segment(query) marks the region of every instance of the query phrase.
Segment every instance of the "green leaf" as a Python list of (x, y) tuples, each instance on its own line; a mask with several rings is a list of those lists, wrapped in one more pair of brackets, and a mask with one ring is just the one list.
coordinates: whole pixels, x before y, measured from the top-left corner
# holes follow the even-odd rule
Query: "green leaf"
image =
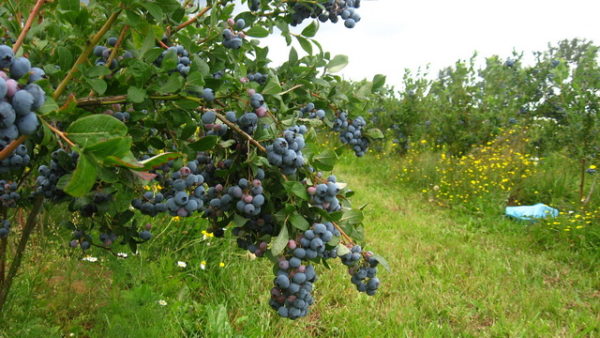
[(341, 244), (338, 244), (336, 249), (338, 257), (341, 256), (343, 256), (347, 254), (351, 253), (351, 250), (344, 245), (340, 243)]
[(269, 31), (265, 28), (261, 26), (257, 25), (255, 25), (247, 31), (246, 30), (246, 35), (249, 36), (253, 37), (262, 38), (266, 37), (269, 35)]
[(312, 55), (312, 50), (313, 52), (312, 46), (309, 40), (301, 36), (296, 36), (296, 38), (303, 49), (310, 55)]
[(328, 149), (314, 156), (312, 160), (313, 166), (319, 169), (323, 170), (328, 171), (332, 170), (337, 160), (337, 156), (335, 152)]
[(124, 123), (113, 117), (105, 114), (96, 114), (80, 118), (71, 124), (67, 130), (68, 137), (83, 148), (102, 142), (115, 137), (124, 136), (127, 134), (127, 128)]
[(107, 84), (104, 80), (100, 79), (86, 79), (87, 83), (91, 86), (94, 91), (100, 95), (104, 94), (106, 92), (107, 88)]
[(215, 147), (220, 137), (212, 135), (204, 137), (197, 141), (189, 144), (190, 148), (196, 151), (204, 151), (212, 149)]
[(384, 134), (383, 133), (380, 129), (376, 128), (370, 128), (372, 129), (368, 129), (366, 133), (366, 136), (371, 138), (374, 139), (382, 139), (384, 138)]
[(289, 235), (288, 230), (286, 225), (284, 224), (278, 236), (274, 239), (272, 243), (271, 252), (273, 256), (278, 256), (282, 254), (289, 241)]
[(103, 142), (98, 143), (85, 149), (86, 153), (92, 154), (100, 159), (104, 159), (104, 158), (112, 155), (113, 156), (121, 157), (130, 151), (132, 143), (132, 138), (128, 136), (123, 137), (119, 137), (113, 138)]
[(90, 78), (104, 76), (110, 74), (111, 72), (108, 67), (102, 66), (93, 66), (86, 72), (86, 76)]
[(293, 65), (296, 65), (298, 61), (298, 54), (295, 48), (293, 47), (291, 47), (289, 55), (289, 59), (288, 62)]
[(235, 215), (234, 213), (233, 223), (238, 227), (243, 227), (248, 221), (248, 219), (243, 217), (240, 215), (236, 213)]
[(300, 198), (304, 200), (309, 200), (309, 197), (306, 188), (301, 182), (295, 181), (288, 181), (284, 183), (284, 185), (285, 189), (288, 193), (293, 194)]
[(161, 20), (163, 16), (163, 12), (160, 6), (156, 4), (146, 1), (142, 1), (141, 4), (157, 21)]
[(301, 33), (303, 36), (308, 37), (314, 37), (318, 29), (317, 21), (313, 21), (306, 27), (305, 27)]
[(143, 89), (133, 86), (132, 86), (128, 88), (127, 96), (129, 101), (133, 102), (134, 103), (139, 103), (143, 102), (146, 97), (146, 91)]
[(345, 68), (347, 65), (349, 61), (348, 62), (348, 57), (345, 55), (336, 55), (328, 64), (326, 67), (329, 72), (332, 73), (338, 72)]
[(273, 95), (281, 92), (282, 88), (278, 82), (278, 78), (275, 76), (270, 76), (268, 81), (261, 93), (264, 94)]
[(373, 79), (372, 82), (372, 92), (375, 92), (385, 84), (386, 80), (386, 76), (381, 74), (376, 74)]
[(72, 10), (79, 10), (80, 2), (80, 0), (60, 0), (59, 3), (60, 6), (62, 10), (67, 10), (65, 11)]
[(166, 94), (170, 93), (174, 93), (178, 91), (183, 86), (184, 82), (183, 78), (177, 72), (172, 74), (171, 74), (169, 78), (165, 84), (161, 86), (160, 90), (159, 91)]
[(340, 222), (345, 224), (354, 225), (362, 223), (362, 222), (364, 218), (363, 212), (359, 210), (352, 209), (344, 212), (340, 220)]
[(39, 109), (36, 113), (43, 115), (53, 112), (59, 109), (59, 107), (55, 100), (51, 97), (50, 96), (46, 96), (46, 98), (45, 102)]
[(391, 272), (391, 268), (389, 264), (386, 259), (385, 259), (381, 256), (377, 254), (373, 254), (372, 257), (380, 263), (386, 270), (386, 271)]
[(141, 171), (145, 171), (157, 168), (158, 167), (171, 160), (179, 158), (183, 156), (183, 154), (179, 153), (172, 152), (168, 152), (157, 155), (145, 160), (139, 162), (143, 167)]
[(310, 226), (309, 222), (302, 216), (296, 212), (295, 212), (290, 216), (289, 220), (292, 225), (296, 228), (303, 231), (307, 230)]
[(83, 154), (79, 156), (79, 157), (76, 169), (74, 171), (68, 184), (65, 186), (64, 191), (74, 197), (81, 197), (88, 193), (91, 189), (96, 181), (97, 169), (95, 164), (89, 159), (87, 155)]

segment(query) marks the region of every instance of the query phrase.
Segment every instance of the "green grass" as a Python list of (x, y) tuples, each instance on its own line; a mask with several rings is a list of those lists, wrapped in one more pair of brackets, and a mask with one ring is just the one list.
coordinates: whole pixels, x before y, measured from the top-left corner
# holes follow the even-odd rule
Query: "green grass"
[[(272, 277), (270, 264), (266, 261), (252, 260), (231, 242), (217, 239), (199, 240), (201, 225), (182, 222), (155, 225), (156, 238), (142, 248), (139, 255), (122, 260), (103, 253), (93, 252), (103, 260), (98, 263), (83, 262), (61, 242), (45, 244), (39, 236), (34, 238), (31, 252), (17, 281), (7, 310), (0, 319), (0, 336), (13, 337), (67, 336), (88, 337), (277, 336), (282, 337), (320, 336), (375, 337), (422, 336), (594, 336), (600, 334), (600, 273), (597, 254), (574, 251), (566, 244), (556, 244), (549, 250), (537, 242), (535, 227), (509, 221), (498, 215), (476, 218), (433, 207), (416, 192), (408, 191), (393, 179), (396, 165), (389, 160), (361, 159), (343, 158), (336, 173), (339, 180), (347, 182), (356, 193), (353, 199), (356, 206), (367, 204), (365, 223), (369, 248), (386, 257), (392, 268), (391, 272), (381, 271), (382, 289), (376, 297), (370, 297), (357, 293), (349, 282), (349, 276), (338, 263), (330, 270), (320, 267), (315, 293), (316, 303), (308, 317), (294, 322), (276, 317), (267, 304)], [(187, 269), (177, 268), (176, 261), (188, 262)], [(206, 271), (199, 268), (201, 260), (207, 260)], [(158, 304), (160, 299), (167, 301), (166, 307)]]

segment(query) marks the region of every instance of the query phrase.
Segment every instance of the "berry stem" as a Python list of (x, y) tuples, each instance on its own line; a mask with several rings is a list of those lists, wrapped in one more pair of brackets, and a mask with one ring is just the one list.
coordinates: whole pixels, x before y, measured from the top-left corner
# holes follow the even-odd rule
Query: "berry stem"
[(93, 49), (110, 28), (116, 20), (122, 11), (121, 8), (110, 16), (101, 28), (88, 42), (87, 46), (78, 58), (72, 67), (58, 86), (54, 92), (52, 96), (55, 100), (65, 91), (66, 87), (73, 77), (78, 70), (79, 66), (87, 61), (90, 54), (92, 53)]
[(32, 25), (34, 20), (41, 9), (46, 0), (37, 0), (37, 1), (28, 18), (25, 24), (12, 49), (14, 54), (16, 54), (23, 42), (26, 36)]

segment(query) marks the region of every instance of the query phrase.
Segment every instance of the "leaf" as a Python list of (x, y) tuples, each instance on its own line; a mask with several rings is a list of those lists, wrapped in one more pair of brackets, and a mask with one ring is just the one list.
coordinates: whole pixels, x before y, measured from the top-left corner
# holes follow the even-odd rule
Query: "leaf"
[(362, 212), (363, 211), (351, 209), (353, 210), (348, 210), (344, 212), (340, 220), (341, 223), (352, 225), (360, 224), (363, 220), (364, 216)]
[(184, 155), (180, 153), (170, 152), (166, 152), (168, 153), (163, 153), (152, 157), (148, 159), (138, 162), (143, 165), (143, 171), (154, 169), (166, 163), (171, 160), (179, 158)]
[(347, 254), (351, 253), (351, 250), (344, 245), (340, 243), (341, 244), (338, 244), (336, 249), (337, 253), (337, 256), (343, 256)]
[(146, 97), (146, 91), (143, 89), (133, 86), (132, 86), (128, 88), (127, 94), (128, 100), (134, 103), (139, 103), (143, 102)]
[(144, 1), (140, 3), (157, 21), (161, 20), (163, 16), (163, 12), (160, 6), (154, 3)]
[(312, 21), (307, 27), (306, 26), (300, 34), (306, 37), (314, 37), (318, 29), (318, 27), (316, 23), (316, 21)]
[(80, 0), (60, 0), (59, 3), (60, 6), (62, 10), (67, 10), (65, 11), (72, 10), (79, 10), (80, 2)]
[(124, 136), (127, 134), (127, 128), (124, 123), (113, 117), (105, 114), (96, 114), (80, 118), (71, 124), (67, 130), (67, 136), (76, 143), (84, 148), (115, 137)]
[(296, 212), (295, 212), (290, 216), (289, 220), (292, 225), (296, 228), (303, 231), (308, 229), (310, 226), (309, 222), (302, 216)]
[(238, 227), (243, 227), (248, 221), (249, 220), (240, 215), (236, 213), (235, 215), (234, 213), (233, 223)]
[(291, 194), (293, 194), (302, 199), (308, 201), (309, 197), (306, 188), (301, 182), (295, 181), (288, 181), (283, 183), (286, 191)]
[(36, 113), (43, 115), (53, 112), (59, 109), (59, 107), (55, 100), (51, 97), (47, 95), (45, 102), (39, 109)]
[(284, 224), (278, 236), (274, 239), (272, 243), (271, 252), (273, 256), (278, 256), (282, 254), (289, 241), (289, 235), (288, 230), (286, 225)]
[(381, 256), (377, 254), (373, 254), (372, 257), (376, 260), (389, 272), (391, 272), (391, 268), (389, 264), (386, 259), (385, 259)]
[(291, 47), (289, 55), (289, 59), (288, 62), (293, 65), (296, 65), (298, 61), (298, 54), (295, 48), (293, 47)]
[(375, 92), (385, 84), (386, 80), (386, 76), (381, 74), (376, 74), (373, 79), (372, 82), (372, 92)]
[(132, 139), (129, 135), (124, 137), (119, 137), (113, 138), (103, 142), (98, 143), (85, 149), (86, 152), (95, 156), (101, 159), (103, 159), (111, 155), (119, 157), (123, 156), (130, 151), (132, 143)]
[(189, 145), (190, 148), (196, 151), (204, 151), (209, 150), (215, 147), (220, 137), (212, 135), (204, 137), (197, 141), (190, 144)]
[(63, 190), (67, 193), (74, 197), (81, 197), (88, 193), (91, 189), (96, 181), (97, 169), (95, 164), (89, 159), (87, 155), (83, 154), (79, 156), (79, 157), (76, 169), (73, 173), (70, 180)]
[(102, 66), (93, 66), (87, 71), (86, 76), (91, 78), (95, 77), (104, 76), (110, 74), (111, 72), (108, 67)]
[(332, 73), (338, 72), (340, 71), (348, 65), (348, 56), (344, 55), (336, 55), (328, 64), (326, 67), (329, 72)]
[(312, 160), (315, 167), (322, 170), (328, 171), (332, 170), (337, 160), (337, 156), (335, 152), (331, 150), (326, 150), (314, 156)]
[(382, 139), (384, 138), (384, 134), (383, 133), (380, 129), (376, 128), (370, 128), (372, 129), (368, 129), (366, 133), (366, 136), (373, 139)]
[(278, 78), (275, 76), (270, 76), (267, 83), (261, 93), (264, 94), (273, 95), (281, 92), (282, 88), (278, 82)]
[(95, 92), (101, 95), (105, 93), (107, 89), (107, 84), (104, 80), (100, 79), (86, 79), (87, 82), (92, 88)]
[(296, 38), (303, 49), (310, 55), (312, 55), (312, 50), (313, 52), (312, 46), (309, 40), (301, 36), (296, 36)]
[(165, 84), (162, 85), (159, 91), (162, 93), (168, 94), (169, 93), (173, 93), (179, 90), (183, 86), (184, 82), (182, 77), (177, 72), (172, 74), (171, 75)]
[(262, 38), (266, 37), (269, 35), (269, 31), (263, 27), (258, 25), (255, 25), (247, 31), (246, 30), (246, 35), (249, 36), (253, 37)]

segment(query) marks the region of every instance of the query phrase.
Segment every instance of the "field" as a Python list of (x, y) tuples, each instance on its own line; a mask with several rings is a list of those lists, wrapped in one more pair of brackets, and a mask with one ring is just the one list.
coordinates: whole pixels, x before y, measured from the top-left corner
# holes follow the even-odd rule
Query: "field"
[[(431, 75), (429, 66), (413, 69), (379, 68), (389, 73), (349, 79), (351, 55), (336, 54), (318, 41), (320, 30), (345, 31), (344, 44), (365, 32), (390, 37), (386, 24), (405, 30), (403, 23), (364, 18), (378, 2), (354, 0), (17, 0), (0, 3), (0, 337), (314, 337), (531, 336), (600, 337), (600, 46), (583, 37), (550, 42), (544, 50), (458, 59)], [(538, 214), (504, 216), (506, 207), (534, 206)], [(384, 42), (369, 54), (387, 56), (397, 53), (393, 43)], [(288, 47), (276, 47), (268, 37), (276, 37)], [(357, 39), (358, 52), (368, 49)]]
[[(277, 336), (286, 337), (322, 336), (361, 336), (384, 337), (413, 336), (594, 336), (600, 334), (600, 271), (596, 268), (599, 256), (574, 250), (564, 243), (557, 242), (550, 250), (539, 244), (539, 225), (528, 225), (508, 220), (500, 214), (476, 218), (433, 206), (421, 194), (390, 178), (402, 166), (402, 162), (372, 157), (361, 160), (345, 156), (336, 173), (339, 178), (358, 190), (353, 202), (360, 206), (366, 203), (368, 242), (389, 261), (392, 271), (380, 273), (384, 289), (373, 298), (357, 294), (347, 281), (350, 277), (339, 267), (321, 273), (315, 292), (318, 302), (306, 319), (294, 322), (279, 318), (266, 305), (266, 294), (272, 279), (267, 263), (255, 264), (247, 254), (235, 249), (231, 240), (204, 239), (197, 227), (181, 221), (157, 226), (159, 235), (137, 255), (124, 259), (100, 252), (98, 263), (83, 261), (69, 250), (37, 236), (31, 245), (49, 249), (31, 251), (40, 254), (28, 257), (2, 321), (8, 326), (1, 334), (8, 337), (68, 336), (72, 333), (77, 337)], [(163, 241), (178, 243), (185, 231), (196, 232), (195, 240), (180, 243), (176, 248), (163, 245)], [(187, 262), (187, 268), (178, 268), (177, 261)], [(205, 260), (205, 271), (199, 265)]]

